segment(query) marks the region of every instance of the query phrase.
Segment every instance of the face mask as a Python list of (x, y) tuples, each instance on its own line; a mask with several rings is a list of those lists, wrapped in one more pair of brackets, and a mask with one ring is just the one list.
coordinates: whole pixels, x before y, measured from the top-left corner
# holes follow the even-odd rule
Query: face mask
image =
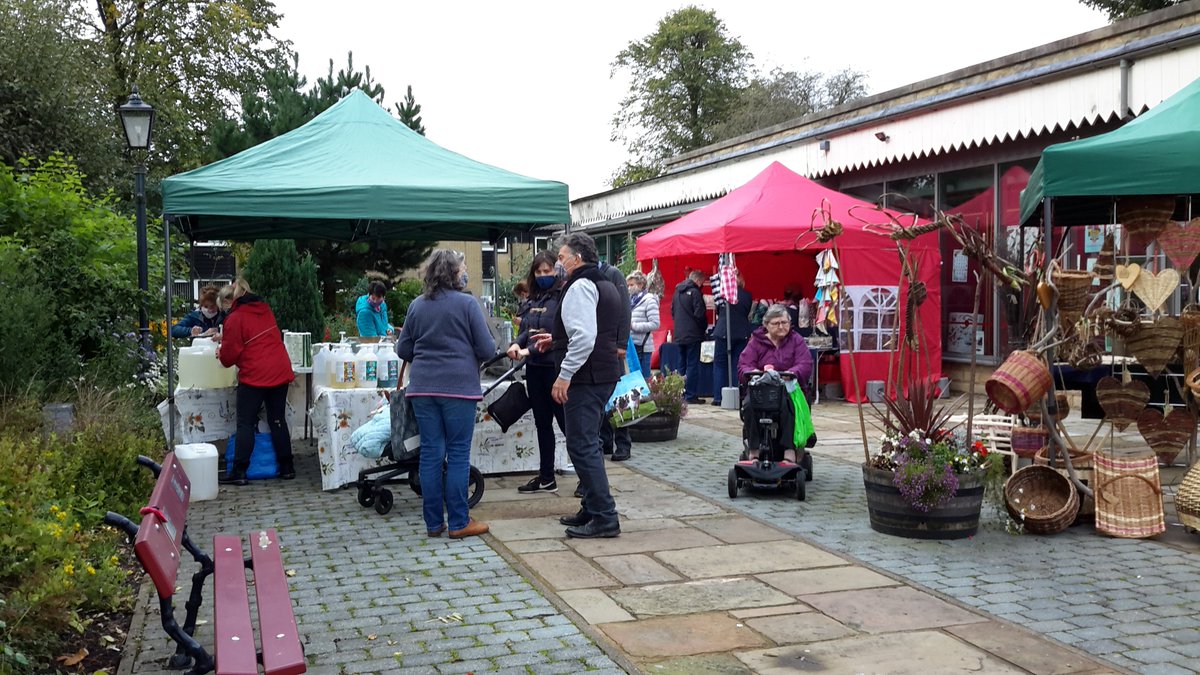
[(546, 290), (551, 288), (557, 280), (555, 275), (544, 275), (542, 276), (536, 276), (535, 280), (538, 287), (543, 290)]
[(465, 289), (468, 285), (469, 277), (468, 273), (464, 271), (461, 274), (459, 280), (461, 286)]
[(203, 316), (209, 319), (216, 317), (218, 313), (218, 309), (212, 308), (202, 307), (200, 310)]
[(382, 304), (383, 300), (376, 300), (368, 297), (368, 302), (371, 307), (378, 309)]
[(567, 275), (567, 270), (561, 261), (555, 263), (555, 275), (559, 278), (565, 278)]

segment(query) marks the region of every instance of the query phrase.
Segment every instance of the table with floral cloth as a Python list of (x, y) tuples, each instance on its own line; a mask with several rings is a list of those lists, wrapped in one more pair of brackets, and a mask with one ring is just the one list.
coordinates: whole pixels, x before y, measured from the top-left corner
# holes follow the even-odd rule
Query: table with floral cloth
[[(375, 389), (331, 389), (318, 387), (310, 414), (317, 443), (323, 490), (333, 490), (356, 482), (362, 469), (383, 465), (387, 461), (368, 458), (358, 453), (350, 441), (351, 434), (368, 419), (369, 415), (383, 404), (383, 395)], [(504, 433), (486, 411), (486, 405), (502, 395), (511, 383), (505, 382), (497, 386), (477, 408), (475, 430), (472, 443), (471, 463), (485, 475), (501, 473), (537, 471), (539, 463), (535, 430), (531, 411)], [(556, 426), (556, 469), (564, 469), (568, 464), (563, 437)]]
[[(223, 453), (225, 443), (236, 431), (236, 386), (223, 388), (177, 388), (175, 394), (176, 419), (175, 424), (175, 443), (185, 443), (214, 442)], [(293, 440), (303, 438), (305, 417), (305, 377), (297, 376), (296, 380), (289, 386), (286, 415)], [(157, 406), (165, 437), (168, 433), (168, 402), (164, 401)]]

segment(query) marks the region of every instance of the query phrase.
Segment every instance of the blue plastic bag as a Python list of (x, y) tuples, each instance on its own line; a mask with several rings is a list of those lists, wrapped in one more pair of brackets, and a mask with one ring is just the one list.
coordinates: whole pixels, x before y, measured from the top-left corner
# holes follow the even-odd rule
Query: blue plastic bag
[[(267, 479), (278, 477), (279, 471), (276, 456), (270, 433), (255, 433), (254, 444), (246, 477), (251, 480)], [(227, 471), (231, 471), (234, 465), (236, 434), (229, 439), (225, 455)]]

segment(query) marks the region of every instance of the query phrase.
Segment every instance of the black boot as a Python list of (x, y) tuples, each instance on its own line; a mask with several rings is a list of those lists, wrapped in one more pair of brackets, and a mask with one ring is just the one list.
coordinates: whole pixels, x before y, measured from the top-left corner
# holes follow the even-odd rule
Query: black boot
[(584, 526), (592, 520), (592, 515), (581, 508), (575, 515), (560, 517), (560, 524), (571, 527)]
[(286, 480), (294, 480), (296, 475), (293, 462), (290, 460), (288, 461), (279, 463), (279, 470), (278, 474), (281, 479)]
[(603, 522), (597, 519), (590, 519), (587, 523), (582, 525), (569, 527), (566, 530), (566, 535), (571, 538), (609, 538), (619, 536), (620, 532), (619, 521)]
[(244, 470), (240, 471), (235, 470), (231, 472), (228, 471), (218, 477), (219, 484), (222, 484), (238, 486), (245, 486), (249, 484)]

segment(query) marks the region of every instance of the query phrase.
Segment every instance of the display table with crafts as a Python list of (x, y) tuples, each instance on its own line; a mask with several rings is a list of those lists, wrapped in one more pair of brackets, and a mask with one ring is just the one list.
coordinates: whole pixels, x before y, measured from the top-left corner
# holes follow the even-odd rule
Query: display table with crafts
[[(215, 444), (223, 452), (225, 442), (236, 432), (236, 386), (215, 388), (176, 388), (175, 393), (175, 442), (184, 444), (206, 442)], [(295, 381), (289, 386), (286, 413), (289, 429), (294, 439), (305, 438), (305, 418), (307, 390), (307, 382), (303, 372), (298, 372)], [(163, 401), (157, 407), (165, 435), (168, 435), (168, 401)]]
[[(385, 403), (384, 395), (377, 389), (335, 389), (316, 387), (310, 412), (317, 444), (323, 490), (331, 490), (355, 483), (360, 470), (386, 464), (385, 460), (372, 459), (359, 454), (350, 441), (351, 434), (368, 419), (370, 414)], [(505, 382), (498, 385), (477, 408), (476, 419), (471, 452), (471, 463), (485, 475), (504, 473), (537, 471), (539, 466), (536, 432), (531, 411), (527, 413), (504, 434), (486, 411), (486, 406), (504, 393), (511, 383)], [(556, 470), (564, 469), (569, 462), (560, 430), (556, 426)]]

